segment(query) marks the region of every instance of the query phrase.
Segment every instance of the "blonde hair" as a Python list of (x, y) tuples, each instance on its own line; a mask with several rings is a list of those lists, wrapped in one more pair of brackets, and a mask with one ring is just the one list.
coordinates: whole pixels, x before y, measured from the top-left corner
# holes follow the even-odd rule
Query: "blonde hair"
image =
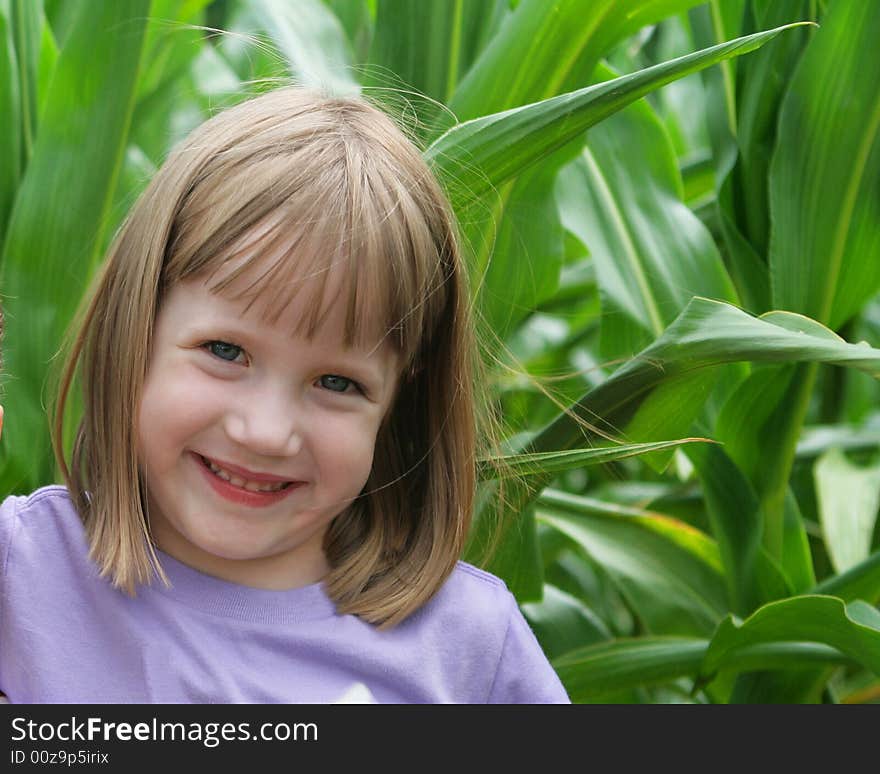
[[(144, 483), (139, 468), (136, 425), (156, 315), (164, 294), (178, 281), (235, 267), (211, 288), (224, 293), (241, 274), (260, 277), (245, 293), (266, 294), (279, 314), (298, 292), (288, 279), (295, 261), (298, 275), (325, 276), (341, 261), (348, 271), (346, 334), (349, 344), (377, 334), (389, 337), (402, 364), (397, 395), (377, 438), (372, 472), (361, 496), (331, 522), (323, 545), (331, 570), (323, 582), (340, 613), (352, 613), (376, 625), (393, 626), (426, 602), (441, 587), (462, 552), (471, 519), (476, 476), (473, 380), (475, 357), (468, 289), (453, 217), (444, 194), (414, 144), (386, 114), (360, 98), (332, 98), (296, 87), (283, 87), (238, 104), (203, 123), (169, 157), (134, 206), (111, 247), (62, 372), (53, 422), (54, 451), (89, 538), (92, 559), (114, 585), (130, 594), (163, 573), (150, 539)], [(84, 411), (67, 465), (63, 448), (64, 414), (70, 410), (72, 384), (79, 379)], [(304, 318), (308, 336), (319, 327), (320, 296)]]

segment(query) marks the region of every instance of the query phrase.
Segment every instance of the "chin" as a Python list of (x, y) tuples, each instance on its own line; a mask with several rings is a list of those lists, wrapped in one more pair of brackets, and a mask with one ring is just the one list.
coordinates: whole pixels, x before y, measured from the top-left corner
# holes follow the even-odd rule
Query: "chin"
[(244, 534), (192, 534), (180, 533), (185, 545), (191, 550), (207, 559), (213, 559), (235, 561), (244, 561), (262, 558), (273, 555), (272, 546), (264, 539)]
[(257, 546), (240, 543), (231, 545), (227, 543), (221, 545), (211, 544), (200, 544), (199, 547), (203, 553), (209, 557), (225, 561), (234, 561), (243, 562), (270, 558), (275, 553), (271, 550), (263, 546)]

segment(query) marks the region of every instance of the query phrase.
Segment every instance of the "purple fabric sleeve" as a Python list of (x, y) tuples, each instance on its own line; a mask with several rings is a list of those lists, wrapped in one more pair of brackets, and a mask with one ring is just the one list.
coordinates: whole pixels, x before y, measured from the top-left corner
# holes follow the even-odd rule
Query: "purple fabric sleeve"
[(557, 675), (544, 655), (534, 634), (511, 595), (511, 614), (495, 677), (488, 699), (488, 703), (518, 704), (569, 703), (569, 698)]

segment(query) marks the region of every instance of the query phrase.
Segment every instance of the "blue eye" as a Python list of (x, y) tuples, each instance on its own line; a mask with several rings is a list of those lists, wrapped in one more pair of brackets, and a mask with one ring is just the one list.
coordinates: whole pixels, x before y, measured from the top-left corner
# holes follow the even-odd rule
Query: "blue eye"
[(211, 341), (203, 345), (209, 350), (211, 354), (227, 362), (235, 362), (243, 353), (242, 348), (236, 345), (221, 341)]
[(319, 381), (322, 387), (331, 391), (342, 393), (346, 392), (349, 386), (353, 386), (357, 387), (356, 383), (350, 379), (341, 376), (328, 374), (320, 377)]

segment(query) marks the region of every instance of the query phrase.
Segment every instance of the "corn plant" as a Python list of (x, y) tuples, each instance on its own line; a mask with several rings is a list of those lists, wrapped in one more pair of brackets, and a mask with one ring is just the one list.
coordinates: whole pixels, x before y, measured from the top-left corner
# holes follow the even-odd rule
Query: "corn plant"
[(23, 492), (56, 479), (44, 411), (53, 356), (115, 228), (175, 140), (218, 107), (290, 77), (340, 93), (363, 92), (402, 113), (446, 186), (462, 226), (484, 346), (494, 365), (487, 392), (503, 413), (508, 436), (498, 453), (511, 477), (500, 483), (486, 465), (468, 558), (478, 559), (492, 535), (501, 535), (488, 567), (507, 581), (575, 702), (766, 702), (869, 701), (880, 693), (880, 554), (875, 528), (880, 492), (875, 401), (880, 363), (880, 220), (876, 184), (880, 167), (880, 65), (872, 46), (880, 36), (880, 7), (860, 0), (553, 0), (226, 0), (120, 0), (115, 3), (0, 1), (0, 237), (0, 289), (6, 316), (1, 492)]

